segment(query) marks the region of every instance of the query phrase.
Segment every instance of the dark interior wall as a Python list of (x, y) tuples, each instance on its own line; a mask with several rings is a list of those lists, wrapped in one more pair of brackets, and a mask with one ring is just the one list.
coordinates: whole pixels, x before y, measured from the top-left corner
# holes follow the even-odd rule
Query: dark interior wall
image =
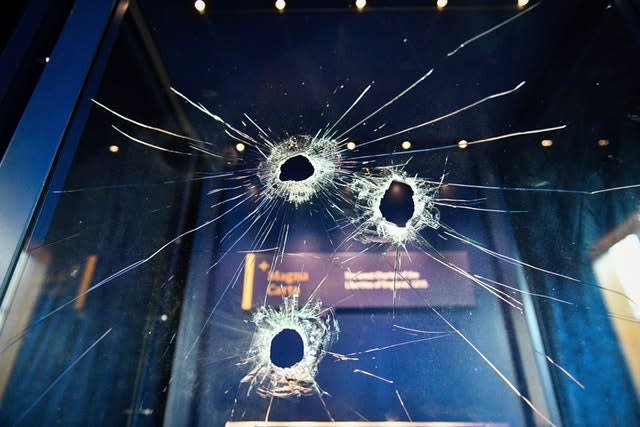
[[(640, 416), (637, 399), (609, 317), (616, 313), (608, 313), (591, 266), (590, 248), (606, 233), (637, 211), (639, 198), (635, 190), (600, 194), (543, 194), (509, 193), (513, 205), (524, 206), (535, 212), (535, 221), (515, 219), (515, 230), (524, 257), (534, 263), (579, 279), (581, 283), (569, 283), (559, 278), (530, 271), (527, 276), (534, 290), (574, 302), (571, 307), (537, 301), (538, 311), (545, 332), (546, 342), (557, 362), (585, 382), (585, 391), (560, 373), (553, 371), (561, 409), (566, 425), (623, 425), (636, 423)], [(546, 75), (537, 84), (538, 100), (524, 113), (534, 125), (558, 118), (568, 125), (567, 132), (558, 137), (550, 150), (533, 152), (511, 150), (499, 166), (504, 177), (520, 184), (585, 191), (601, 190), (635, 182), (638, 176), (637, 160), (640, 153), (640, 123), (638, 119), (640, 86), (636, 71), (638, 66), (638, 45), (620, 9), (608, 9), (604, 3), (593, 2), (582, 5), (568, 22), (567, 36), (560, 43)], [(607, 147), (598, 146), (597, 141), (604, 138), (611, 142)], [(638, 25), (638, 15), (628, 17)]]

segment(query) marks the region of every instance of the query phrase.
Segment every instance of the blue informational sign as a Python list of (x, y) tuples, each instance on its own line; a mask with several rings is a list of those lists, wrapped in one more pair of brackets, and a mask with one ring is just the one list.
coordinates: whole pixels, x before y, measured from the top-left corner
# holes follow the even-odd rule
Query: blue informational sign
[(346, 252), (330, 254), (322, 253), (296, 253), (286, 254), (275, 262), (273, 254), (263, 253), (246, 253), (245, 258), (242, 307), (245, 311), (264, 304), (276, 306), (281, 304), (283, 296), (298, 294), (302, 303), (312, 296), (322, 301), (324, 305), (339, 308), (391, 308), (394, 304), (394, 288), (396, 293), (395, 306), (401, 308), (432, 306), (437, 307), (462, 307), (475, 305), (474, 284), (464, 273), (470, 268), (466, 251), (448, 251), (441, 253), (442, 257), (433, 257), (421, 252), (401, 253), (398, 258), (395, 253), (356, 253)]

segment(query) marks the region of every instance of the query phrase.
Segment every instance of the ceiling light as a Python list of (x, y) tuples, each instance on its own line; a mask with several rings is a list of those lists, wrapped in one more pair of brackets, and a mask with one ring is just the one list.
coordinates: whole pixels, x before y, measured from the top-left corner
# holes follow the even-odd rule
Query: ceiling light
[(448, 0), (437, 0), (436, 2), (436, 6), (438, 10), (440, 10), (444, 9), (447, 5), (448, 4)]
[(235, 146), (235, 148), (238, 152), (242, 152), (245, 151), (246, 147), (245, 144), (241, 143), (237, 143)]
[(598, 143), (598, 146), (603, 147), (608, 146), (610, 143), (611, 142), (607, 139), (599, 139), (597, 143)]
[(117, 153), (119, 150), (119, 146), (115, 145), (110, 145), (108, 148), (111, 153)]
[(346, 148), (349, 150), (354, 150), (356, 147), (356, 143), (352, 141), (351, 141), (347, 143)]
[(517, 0), (517, 7), (521, 9), (528, 5), (529, 1), (530, 0)]
[(286, 6), (286, 2), (283, 0), (277, 0), (275, 3), (275, 7), (278, 11), (282, 11), (284, 10)]
[(405, 150), (406, 150), (410, 149), (412, 145), (410, 141), (408, 140), (406, 140), (401, 143), (401, 148)]
[(367, 3), (366, 0), (356, 0), (355, 4), (356, 8), (360, 11), (361, 10), (365, 7)]
[(553, 145), (553, 141), (550, 139), (543, 139), (541, 142), (542, 147), (543, 147), (547, 148), (552, 146)]
[(206, 5), (205, 1), (201, 0), (196, 0), (194, 3), (194, 7), (199, 14), (204, 14), (206, 9)]
[(458, 142), (458, 146), (460, 149), (464, 149), (468, 147), (468, 143), (467, 141), (463, 139)]

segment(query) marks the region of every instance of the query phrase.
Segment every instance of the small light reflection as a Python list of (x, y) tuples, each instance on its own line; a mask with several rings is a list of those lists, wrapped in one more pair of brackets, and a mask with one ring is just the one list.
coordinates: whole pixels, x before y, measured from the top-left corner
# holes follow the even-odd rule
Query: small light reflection
[(110, 145), (108, 148), (111, 153), (115, 153), (119, 152), (120, 149), (118, 145)]
[(237, 143), (235, 146), (235, 149), (239, 152), (244, 152), (246, 148), (245, 144), (241, 143)]
[(355, 4), (356, 8), (360, 11), (365, 7), (367, 3), (366, 0), (356, 0)]
[(275, 7), (278, 11), (282, 11), (284, 10), (286, 6), (286, 2), (283, 0), (277, 0), (275, 3)]
[(460, 149), (464, 149), (468, 147), (468, 141), (467, 141), (463, 139), (458, 142), (458, 146)]
[(347, 143), (346, 148), (351, 151), (355, 149), (356, 147), (356, 143), (352, 141), (351, 141)]
[(407, 150), (411, 148), (412, 144), (409, 140), (406, 140), (401, 143), (401, 148), (405, 150)]
[(404, 192), (404, 189), (401, 183), (395, 181), (390, 185), (389, 190), (394, 194), (399, 194)]
[(205, 1), (201, 0), (196, 0), (194, 3), (194, 7), (199, 14), (204, 14), (206, 9), (206, 5)]
[(520, 10), (521, 9), (527, 6), (529, 2), (529, 0), (517, 0), (517, 6)]
[(541, 146), (547, 148), (552, 146), (553, 145), (553, 141), (549, 139), (543, 139), (541, 142)]
[(168, 316), (166, 314), (162, 314), (160, 317), (160, 320), (164, 322), (166, 322), (168, 320)]
[(599, 139), (597, 143), (598, 143), (598, 146), (603, 147), (608, 146), (610, 143), (611, 142), (607, 139)]
[(44, 58), (44, 62), (47, 63), (51, 62), (50, 61), (50, 57), (48, 56)]
[(448, 0), (437, 0), (436, 2), (436, 6), (438, 10), (441, 10), (445, 8), (448, 4)]

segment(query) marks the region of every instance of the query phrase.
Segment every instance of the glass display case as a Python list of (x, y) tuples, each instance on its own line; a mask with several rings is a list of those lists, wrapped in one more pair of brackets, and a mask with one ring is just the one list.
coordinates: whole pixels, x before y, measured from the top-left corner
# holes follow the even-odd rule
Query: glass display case
[(579, 2), (449, 1), (209, 2), (77, 1), (72, 6), (0, 164), (0, 425), (15, 426), (325, 426), (628, 426), (640, 423), (638, 384), (639, 282), (630, 269), (640, 252), (628, 245), (640, 199), (640, 31), (636, 0)]

